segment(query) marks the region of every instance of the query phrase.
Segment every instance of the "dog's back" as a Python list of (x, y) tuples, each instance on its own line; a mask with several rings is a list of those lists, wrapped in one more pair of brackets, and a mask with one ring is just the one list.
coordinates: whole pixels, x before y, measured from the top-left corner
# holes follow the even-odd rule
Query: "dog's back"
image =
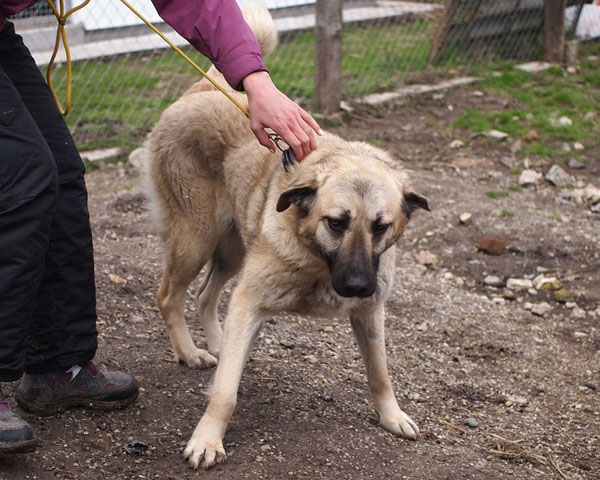
[[(183, 223), (200, 228), (203, 235), (207, 232), (206, 218), (210, 217), (225, 225), (232, 220), (230, 204), (223, 182), (223, 160), (226, 153), (224, 145), (234, 148), (246, 143), (253, 138), (247, 119), (235, 106), (206, 79), (202, 79), (187, 90), (181, 98), (163, 112), (159, 121), (147, 139), (145, 146), (149, 154), (145, 180), (151, 215), (155, 223), (164, 236)], [(276, 27), (268, 10), (259, 4), (249, 4), (243, 8), (243, 16), (256, 36), (264, 57), (273, 52), (278, 42)], [(213, 65), (208, 73), (218, 83), (230, 92), (242, 105), (247, 106), (246, 96), (232, 89)]]

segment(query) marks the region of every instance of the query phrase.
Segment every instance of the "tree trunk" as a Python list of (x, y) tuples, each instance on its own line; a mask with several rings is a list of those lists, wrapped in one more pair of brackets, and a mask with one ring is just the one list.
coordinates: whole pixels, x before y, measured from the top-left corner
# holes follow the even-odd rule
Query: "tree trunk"
[(342, 0), (317, 0), (316, 9), (315, 47), (316, 76), (315, 81), (317, 108), (322, 114), (331, 115), (339, 110), (341, 101), (342, 57)]
[(565, 34), (564, 23), (564, 16), (566, 5), (566, 0), (545, 0), (544, 5), (544, 60), (548, 62), (561, 63), (563, 58)]

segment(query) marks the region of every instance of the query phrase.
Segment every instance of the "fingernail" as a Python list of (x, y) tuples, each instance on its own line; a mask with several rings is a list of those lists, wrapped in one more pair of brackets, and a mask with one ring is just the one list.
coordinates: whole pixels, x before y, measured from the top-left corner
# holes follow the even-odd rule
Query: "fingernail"
[(319, 128), (318, 133), (321, 137), (323, 134), (322, 130)]
[(268, 150), (272, 153), (275, 153), (275, 149), (271, 148)]

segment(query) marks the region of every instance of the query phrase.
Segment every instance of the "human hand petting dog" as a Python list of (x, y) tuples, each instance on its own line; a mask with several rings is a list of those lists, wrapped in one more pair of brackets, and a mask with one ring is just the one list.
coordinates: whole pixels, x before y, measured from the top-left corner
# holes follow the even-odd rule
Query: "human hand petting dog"
[(301, 160), (312, 151), (317, 148), (314, 133), (322, 134), (320, 127), (313, 117), (285, 95), (275, 86), (267, 72), (263, 71), (257, 71), (246, 76), (242, 82), (248, 98), (251, 127), (260, 144), (272, 151), (276, 148), (264, 129), (269, 128), (282, 137), (292, 149), (297, 160)]

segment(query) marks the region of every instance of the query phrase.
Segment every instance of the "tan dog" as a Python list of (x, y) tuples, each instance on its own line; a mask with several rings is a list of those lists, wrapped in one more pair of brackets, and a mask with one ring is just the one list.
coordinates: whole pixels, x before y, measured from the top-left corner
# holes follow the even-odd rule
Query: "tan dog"
[[(361, 142), (349, 142), (328, 133), (318, 139), (318, 148), (286, 173), (281, 165), (281, 155), (267, 152), (255, 139), (243, 114), (226, 98), (202, 80), (165, 111), (146, 142), (150, 153), (151, 200), (165, 240), (164, 272), (157, 299), (177, 358), (191, 367), (215, 366), (220, 351), (220, 358), (208, 407), (183, 453), (193, 467), (210, 467), (226, 459), (222, 439), (234, 408), (243, 367), (265, 318), (283, 311), (318, 316), (349, 316), (366, 366), (370, 390), (383, 427), (397, 435), (413, 439), (419, 435), (418, 427), (398, 406), (387, 370), (384, 335), (384, 304), (393, 284), (395, 265), (395, 245), (415, 207), (429, 209), (427, 201), (415, 191), (406, 173), (393, 168), (395, 162), (383, 151)], [(198, 295), (199, 314), (207, 338), (208, 352), (195, 346), (184, 318), (184, 302), (187, 287), (209, 261), (208, 273)], [(275, 30), (267, 10), (255, 7), (249, 22), (267, 54), (274, 46)], [(241, 269), (241, 275), (231, 298), (223, 333), (217, 317), (218, 298), (225, 283)], [(245, 103), (245, 96), (236, 92), (236, 98)]]

